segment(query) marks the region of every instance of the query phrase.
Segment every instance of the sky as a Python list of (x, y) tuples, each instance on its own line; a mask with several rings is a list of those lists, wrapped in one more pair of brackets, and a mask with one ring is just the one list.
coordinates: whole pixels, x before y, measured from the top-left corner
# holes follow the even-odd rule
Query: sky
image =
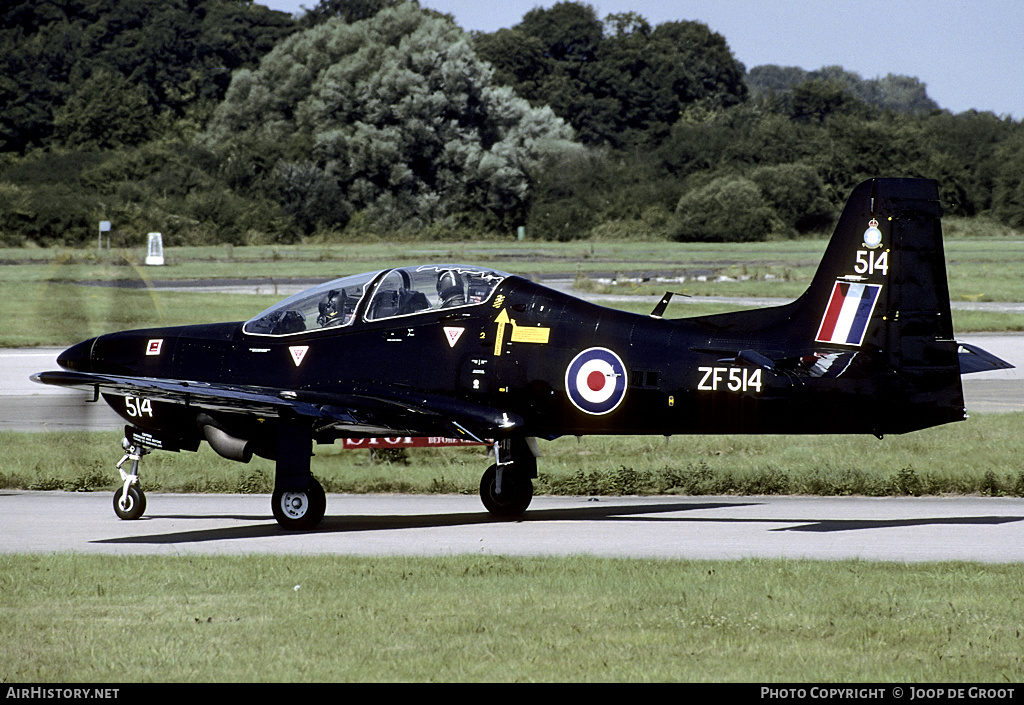
[[(916, 77), (926, 84), (928, 96), (953, 113), (974, 109), (1023, 120), (1024, 112), (1024, 0), (588, 0), (602, 19), (611, 13), (636, 12), (654, 25), (673, 20), (701, 21), (723, 36), (736, 58), (749, 69), (764, 64), (801, 67), (808, 71), (836, 64), (867, 79), (894, 74)], [(550, 8), (556, 0), (420, 0), (421, 5), (452, 15), (463, 29), (491, 32), (517, 24), (525, 13), (536, 7)], [(298, 15), (318, 0), (256, 0), (261, 4)]]

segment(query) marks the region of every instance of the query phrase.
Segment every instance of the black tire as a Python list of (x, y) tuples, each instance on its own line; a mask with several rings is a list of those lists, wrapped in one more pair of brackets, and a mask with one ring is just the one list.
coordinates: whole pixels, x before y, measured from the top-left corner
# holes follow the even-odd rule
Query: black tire
[(315, 478), (310, 478), (309, 490), (302, 492), (291, 492), (275, 489), (272, 496), (272, 511), (275, 519), (284, 530), (302, 530), (314, 528), (319, 524), (325, 514), (326, 506), (326, 498), (323, 488)]
[(128, 496), (123, 509), (121, 506), (121, 500), (124, 491), (123, 487), (118, 488), (113, 497), (113, 506), (115, 514), (122, 520), (134, 520), (139, 518), (144, 514), (146, 507), (146, 500), (144, 492), (134, 484), (128, 487)]
[(532, 480), (521, 473), (514, 470), (514, 466), (510, 465), (503, 471), (503, 490), (500, 496), (495, 492), (497, 465), (491, 465), (483, 475), (480, 486), (480, 496), (485, 507), (492, 516), (503, 519), (516, 519), (521, 518), (532, 501), (533, 493)]

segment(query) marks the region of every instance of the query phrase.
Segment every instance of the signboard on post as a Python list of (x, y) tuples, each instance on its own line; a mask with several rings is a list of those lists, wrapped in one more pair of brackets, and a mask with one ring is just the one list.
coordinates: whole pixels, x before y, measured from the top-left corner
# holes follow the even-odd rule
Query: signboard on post
[[(98, 249), (102, 249), (102, 241), (104, 232), (110, 232), (111, 228), (111, 222), (105, 220), (99, 222)], [(108, 237), (108, 248), (109, 246), (109, 235)]]

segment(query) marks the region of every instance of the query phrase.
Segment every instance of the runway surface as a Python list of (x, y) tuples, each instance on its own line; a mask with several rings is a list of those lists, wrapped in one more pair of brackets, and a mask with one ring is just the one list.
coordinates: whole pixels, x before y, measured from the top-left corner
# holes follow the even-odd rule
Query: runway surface
[(553, 556), (586, 555), (609, 557), (682, 559), (800, 558), (829, 560), (850, 559), (899, 562), (963, 561), (997, 563), (1024, 562), (1024, 500), (1011, 498), (626, 497), (592, 499), (537, 496), (523, 521), (507, 522), (489, 519), (476, 497), (424, 495), (328, 495), (327, 517), (315, 531), (286, 533), (270, 518), (269, 495), (195, 495), (149, 494), (147, 515), (138, 521), (122, 521), (113, 516), (110, 493), (80, 493), (4, 491), (0, 493), (0, 553), (57, 553), (189, 555), (314, 554), (440, 556), (470, 554)]

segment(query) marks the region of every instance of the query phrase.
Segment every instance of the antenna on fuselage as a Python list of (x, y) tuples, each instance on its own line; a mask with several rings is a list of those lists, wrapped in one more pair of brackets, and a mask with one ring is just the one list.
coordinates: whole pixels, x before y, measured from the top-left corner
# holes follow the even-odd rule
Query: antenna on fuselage
[[(661, 319), (670, 301), (675, 294), (675, 292), (666, 292), (665, 294), (655, 307), (651, 314), (649, 314), (651, 318)], [(686, 296), (685, 294), (681, 294), (679, 295)]]

